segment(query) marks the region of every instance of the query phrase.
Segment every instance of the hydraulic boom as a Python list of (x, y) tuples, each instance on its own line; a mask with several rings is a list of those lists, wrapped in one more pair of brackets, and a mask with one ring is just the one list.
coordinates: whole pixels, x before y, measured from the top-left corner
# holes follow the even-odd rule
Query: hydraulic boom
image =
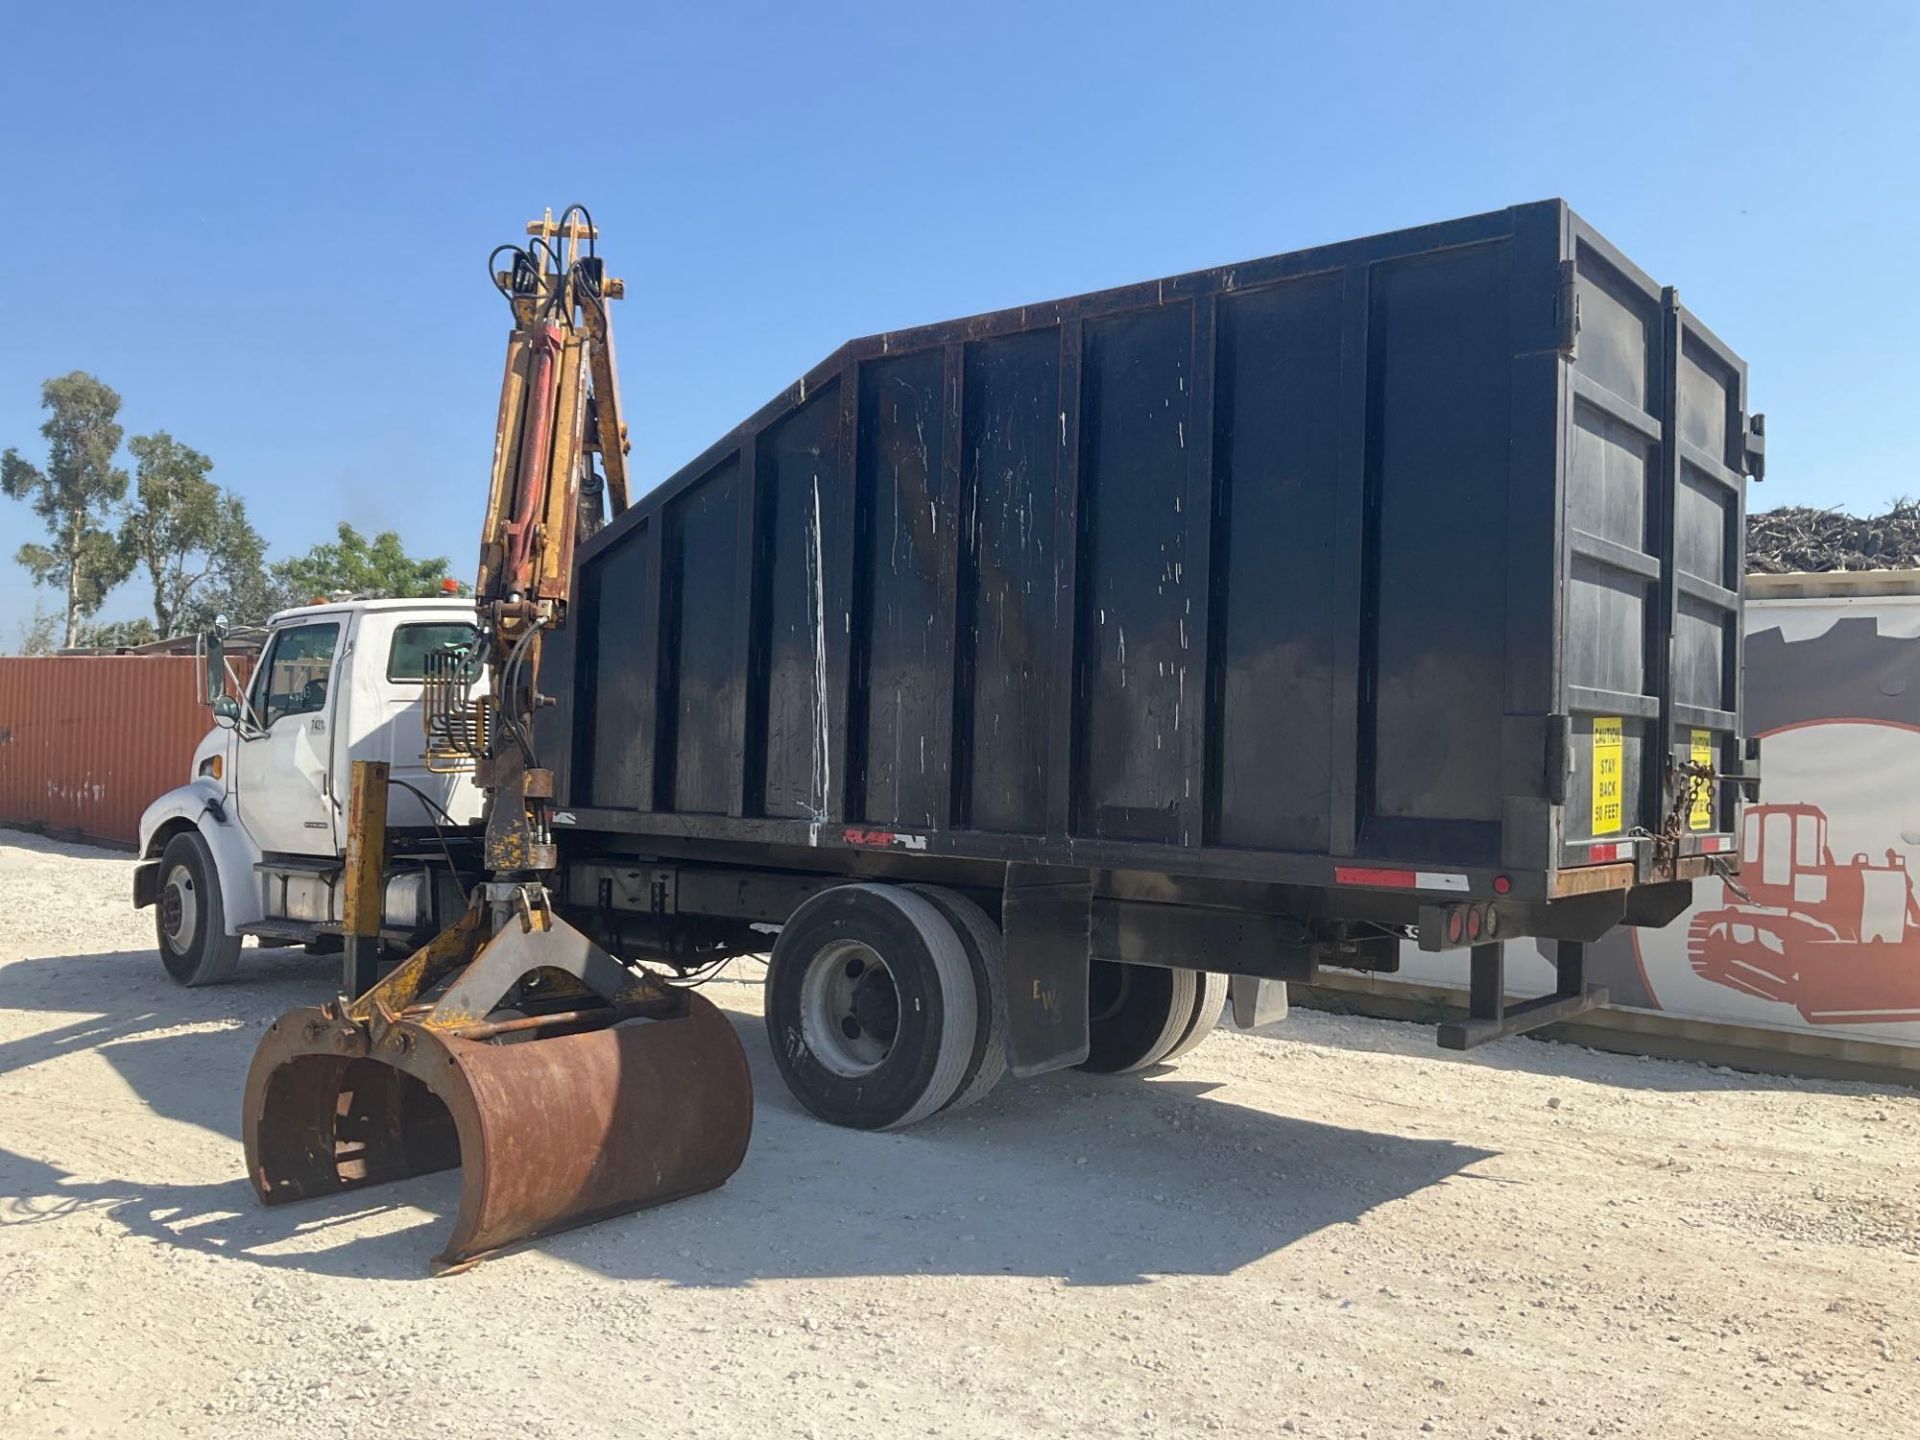
[(425, 696), (427, 761), (438, 770), (471, 770), (485, 795), (485, 878), (459, 920), (356, 997), (290, 1012), (272, 1026), (253, 1058), (244, 1106), (249, 1178), (269, 1205), (461, 1164), (465, 1182), (453, 1236), (436, 1263), (456, 1268), (513, 1242), (721, 1185), (742, 1163), (751, 1129), (752, 1095), (745, 1055), (731, 1025), (708, 1000), (613, 955), (555, 913), (546, 881), (559, 862), (553, 837), (553, 778), (535, 749), (543, 637), (568, 623), (575, 545), (630, 500), (609, 306), (624, 293), (597, 253), (597, 231), (583, 206), (529, 224), (527, 243), (496, 248), (487, 268), (513, 311), (475, 593), (477, 645), (430, 658)]

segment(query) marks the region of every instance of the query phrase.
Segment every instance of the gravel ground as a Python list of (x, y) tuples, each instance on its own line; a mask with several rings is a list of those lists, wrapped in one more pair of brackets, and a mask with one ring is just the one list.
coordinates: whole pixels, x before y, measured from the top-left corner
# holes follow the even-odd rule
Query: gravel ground
[(450, 1223), (458, 1179), (447, 1175), (265, 1213), (243, 1182), (237, 1108), (248, 1055), (272, 1015), (330, 993), (332, 964), (250, 952), (239, 984), (189, 993), (170, 985), (151, 950), (149, 919), (129, 909), (130, 859), (0, 831), (0, 1435), (603, 1436), (1330, 1436), (1731, 1436), (1911, 1434), (1920, 1388), (1920, 1100), (1861, 1086), (1776, 1081), (1513, 1040), (1460, 1060), (1409, 1026), (1302, 1014), (1264, 1034), (1219, 1033), (1176, 1070), (1140, 1080), (1067, 1075), (1005, 1085), (974, 1110), (897, 1136), (839, 1132), (800, 1113), (775, 1076), (758, 1021), (757, 967), (708, 988), (745, 1035), (759, 1087), (756, 1139), (743, 1171), (720, 1192), (547, 1240), (452, 1279), (426, 1280), (423, 1265)]

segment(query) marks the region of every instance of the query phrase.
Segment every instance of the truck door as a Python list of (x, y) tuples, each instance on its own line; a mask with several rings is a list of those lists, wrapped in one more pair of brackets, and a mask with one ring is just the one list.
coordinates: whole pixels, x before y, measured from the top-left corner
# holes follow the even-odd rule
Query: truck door
[(254, 721), (236, 747), (236, 791), (241, 822), (261, 851), (308, 855), (336, 855), (338, 831), (329, 773), (332, 679), (341, 633), (340, 621), (330, 619), (285, 627), (274, 634), (256, 672), (249, 695)]

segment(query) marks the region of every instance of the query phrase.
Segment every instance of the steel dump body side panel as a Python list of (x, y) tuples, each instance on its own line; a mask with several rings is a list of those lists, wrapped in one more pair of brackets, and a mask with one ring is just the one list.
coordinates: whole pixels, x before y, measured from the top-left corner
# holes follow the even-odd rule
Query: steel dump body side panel
[(1338, 475), (1341, 461), (1341, 395), (1345, 276), (1325, 272), (1220, 299), (1214, 454), (1217, 479), (1212, 547), (1215, 596), (1207, 736), (1209, 841), (1239, 847), (1326, 852), (1334, 832), (1335, 702), (1341, 567), (1335, 559), (1339, 493), (1334, 485), (1300, 486), (1302, 474)]
[[(1594, 838), (1595, 754), (1623, 784), (1616, 831), (1659, 825), (1663, 747), (1694, 754), (1700, 729), (1729, 764), (1739, 759), (1737, 592), (1746, 375), (1737, 358), (1557, 201), (850, 343), (584, 545), (574, 617), (548, 643), (555, 706), (538, 723), (573, 830), (814, 850), (827, 871), (873, 849), (1333, 885), (1348, 865), (1447, 873), (1482, 894), (1503, 874), (1517, 897), (1542, 897)], [(1564, 312), (1576, 297), (1592, 323), (1574, 339)], [(1730, 798), (1702, 835), (1731, 829)]]
[(1051, 795), (1047, 781), (1054, 706), (1049, 701), (1070, 637), (1060, 634), (1053, 611), (1061, 543), (1061, 403), (1061, 332), (1052, 327), (965, 345), (957, 380), (962, 395), (961, 452), (960, 549), (954, 730), (957, 746), (951, 823), (999, 833), (1046, 833)]

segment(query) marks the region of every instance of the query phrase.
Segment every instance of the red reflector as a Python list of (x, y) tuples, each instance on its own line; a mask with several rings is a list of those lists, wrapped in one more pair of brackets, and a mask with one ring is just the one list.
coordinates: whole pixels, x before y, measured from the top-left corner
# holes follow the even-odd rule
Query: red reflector
[(1493, 887), (1496, 893), (1505, 895), (1510, 892), (1511, 884), (1509, 877), (1499, 874), (1493, 881)]
[(1610, 862), (1630, 859), (1632, 855), (1632, 848), (1630, 844), (1623, 843), (1596, 844), (1589, 847), (1589, 859), (1593, 862)]
[(1337, 866), (1335, 872), (1336, 882), (1340, 884), (1382, 886), (1405, 888), (1414, 888), (1417, 884), (1417, 872), (1407, 870), (1363, 867)]
[(1725, 837), (1704, 837), (1699, 843), (1699, 848), (1704, 853), (1716, 853), (1730, 848), (1730, 841)]

